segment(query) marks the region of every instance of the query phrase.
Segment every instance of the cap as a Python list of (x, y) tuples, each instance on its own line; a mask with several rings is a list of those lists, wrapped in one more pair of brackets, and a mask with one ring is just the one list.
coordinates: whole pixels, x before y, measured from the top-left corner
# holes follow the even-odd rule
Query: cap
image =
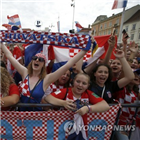
[(39, 57), (44, 58), (45, 62), (45, 65), (47, 61), (45, 55), (41, 53), (37, 53), (35, 56)]

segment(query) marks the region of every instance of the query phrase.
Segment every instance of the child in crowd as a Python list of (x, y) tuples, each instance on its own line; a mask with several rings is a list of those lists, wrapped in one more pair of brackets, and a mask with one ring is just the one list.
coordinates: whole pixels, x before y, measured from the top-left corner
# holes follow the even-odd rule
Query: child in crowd
[[(89, 112), (103, 112), (108, 110), (109, 109), (109, 105), (103, 99), (99, 97), (94, 93), (93, 92), (88, 90), (88, 88), (90, 84), (90, 79), (88, 75), (83, 73), (80, 73), (76, 75), (73, 81), (73, 86), (69, 88), (65, 88), (55, 92), (45, 97), (44, 99), (47, 103), (51, 103), (51, 104), (60, 106), (63, 105), (66, 109), (76, 111), (77, 114), (83, 115)], [(76, 109), (76, 105), (73, 103), (77, 100), (79, 100), (83, 102), (84, 104), (85, 105), (81, 108), (80, 109)], [(61, 98), (62, 100), (62, 101), (60, 100)], [(64, 101), (65, 100), (67, 101)]]

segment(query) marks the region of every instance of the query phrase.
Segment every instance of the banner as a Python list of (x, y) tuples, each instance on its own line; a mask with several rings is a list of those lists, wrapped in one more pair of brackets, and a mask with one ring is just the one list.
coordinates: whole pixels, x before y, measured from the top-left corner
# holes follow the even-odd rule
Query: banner
[[(70, 111), (65, 110), (61, 110), (59, 111), (51, 111), (45, 112), (47, 111), (37, 112), (26, 112), (6, 111), (2, 111), (1, 114), (1, 139), (10, 140), (63, 140), (67, 139), (68, 134), (73, 123), (73, 117), (74, 113)], [(116, 116), (119, 109), (119, 105), (114, 105), (116, 106), (111, 106), (109, 110), (107, 112), (99, 113), (91, 113), (87, 114), (87, 125), (83, 126), (83, 128), (80, 124), (81, 129), (86, 131), (88, 135), (88, 139), (91, 140), (109, 140), (111, 135), (113, 126), (115, 122)]]
[(66, 33), (56, 33), (52, 32), (34, 31), (13, 31), (3, 30), (1, 31), (0, 32), (0, 42), (7, 42), (24, 43), (29, 43), (31, 44), (36, 43), (52, 45), (58, 46), (69, 47), (76, 48), (80, 49), (89, 50), (91, 46), (91, 40), (89, 35), (72, 34)]

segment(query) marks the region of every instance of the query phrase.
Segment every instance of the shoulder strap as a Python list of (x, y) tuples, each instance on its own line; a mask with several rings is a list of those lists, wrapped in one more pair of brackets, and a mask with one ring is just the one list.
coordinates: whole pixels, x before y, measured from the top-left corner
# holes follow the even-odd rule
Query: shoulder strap
[(68, 86), (66, 89), (66, 93), (64, 99), (62, 100), (65, 100), (68, 92)]
[(32, 94), (35, 88), (40, 81), (40, 79), (39, 79), (30, 93), (30, 98), (28, 102), (30, 101)]

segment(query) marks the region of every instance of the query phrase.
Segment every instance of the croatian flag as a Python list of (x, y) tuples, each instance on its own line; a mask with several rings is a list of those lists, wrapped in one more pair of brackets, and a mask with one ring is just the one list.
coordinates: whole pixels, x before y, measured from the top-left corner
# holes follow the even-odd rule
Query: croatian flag
[[(55, 57), (54, 65), (53, 66), (53, 71), (52, 69), (53, 73), (55, 71), (65, 64), (66, 64), (69, 59), (73, 57), (77, 54), (79, 53), (80, 49), (68, 48), (62, 47), (64, 48), (57, 46), (53, 46)], [(91, 51), (88, 51), (84, 57), (83, 60), (83, 62), (86, 62), (91, 56)]]
[(113, 5), (112, 9), (123, 8), (125, 8), (127, 4), (127, 0), (115, 0)]
[(17, 26), (17, 27), (21, 28), (21, 23), (19, 17), (19, 15), (17, 14), (9, 17), (8, 15), (7, 18), (9, 21), (9, 23), (8, 24), (13, 26)]
[(78, 32), (83, 28), (79, 23), (80, 22), (75, 21), (75, 25), (77, 29), (77, 33)]
[[(86, 67), (98, 59), (98, 58), (103, 59), (104, 59), (109, 46), (108, 41), (108, 40), (110, 36), (111, 35), (108, 35), (104, 36), (95, 36), (95, 39), (98, 47), (94, 54), (93, 55), (92, 57), (92, 52), (90, 51), (87, 52), (83, 59), (83, 67)], [(62, 66), (71, 58), (77, 54), (80, 50), (78, 49), (61, 47), (57, 46), (53, 46), (55, 57), (55, 59), (53, 67), (53, 72), (55, 71)], [(117, 46), (117, 37), (116, 39), (116, 44), (114, 49), (113, 50), (111, 57), (111, 59), (115, 59), (115, 57), (113, 53), (115, 49)]]
[(46, 59), (47, 61), (46, 65), (47, 67), (50, 60), (54, 60), (55, 58), (53, 48), (51, 45), (48, 45), (44, 44), (46, 45), (42, 44), (30, 44), (26, 46), (25, 49), (25, 66), (27, 67), (31, 60), (32, 60), (32, 56), (36, 55), (38, 53), (43, 53), (46, 57)]

